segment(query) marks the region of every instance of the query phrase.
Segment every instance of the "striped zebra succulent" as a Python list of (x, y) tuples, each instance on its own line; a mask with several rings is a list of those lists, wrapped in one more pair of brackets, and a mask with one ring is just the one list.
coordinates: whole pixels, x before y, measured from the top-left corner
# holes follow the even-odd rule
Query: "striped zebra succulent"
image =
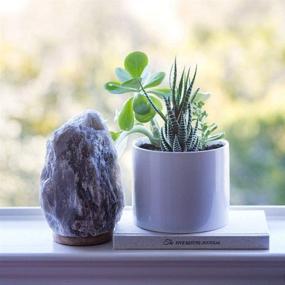
[(156, 108), (151, 99), (142, 86), (142, 90), (152, 106), (164, 121), (164, 125), (160, 129), (160, 147), (162, 151), (175, 152), (186, 152), (202, 150), (206, 148), (208, 143), (212, 140), (221, 138), (224, 133), (220, 133), (213, 136), (212, 134), (217, 128), (216, 124), (209, 125), (204, 121), (207, 116), (206, 111), (202, 110), (204, 103), (201, 99), (199, 101), (197, 97), (202, 97), (198, 87), (194, 92), (193, 88), (197, 72), (197, 65), (191, 79), (190, 77), (190, 67), (186, 74), (184, 69), (178, 81), (177, 79), (177, 64), (175, 59), (171, 74), (172, 76), (169, 81), (171, 92), (170, 96), (164, 96), (163, 98), (165, 105), (166, 115)]
[(189, 78), (190, 70), (189, 68), (186, 77), (184, 70), (179, 81), (178, 87), (176, 86), (177, 74), (177, 66), (175, 60), (173, 71), (173, 79), (170, 85), (172, 91), (171, 98), (164, 98), (167, 112), (167, 119), (160, 131), (161, 146), (161, 150), (166, 151), (180, 152), (189, 151), (194, 151), (198, 150), (200, 142), (197, 134), (198, 130), (198, 118), (194, 122), (193, 115), (193, 100), (199, 92), (199, 87), (194, 93), (192, 91), (197, 71), (197, 66), (191, 81)]

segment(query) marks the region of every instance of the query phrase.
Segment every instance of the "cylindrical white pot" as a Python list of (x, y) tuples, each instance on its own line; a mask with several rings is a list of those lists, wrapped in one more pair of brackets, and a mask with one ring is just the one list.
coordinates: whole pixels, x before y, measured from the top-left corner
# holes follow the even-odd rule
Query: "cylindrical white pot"
[(227, 141), (223, 140), (216, 142), (222, 146), (214, 149), (196, 152), (166, 152), (149, 150), (141, 148), (142, 140), (135, 141), (133, 154), (134, 162), (134, 208), (137, 225), (142, 228), (153, 231), (173, 233), (190, 233), (208, 231), (220, 228), (226, 225), (228, 221), (229, 205), (229, 145)]

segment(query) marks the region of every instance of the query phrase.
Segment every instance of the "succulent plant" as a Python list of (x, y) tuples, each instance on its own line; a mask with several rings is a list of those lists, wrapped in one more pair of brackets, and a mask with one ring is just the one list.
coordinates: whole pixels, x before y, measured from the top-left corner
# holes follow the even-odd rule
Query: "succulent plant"
[[(135, 133), (140, 133), (148, 137), (150, 142), (154, 147), (163, 151), (176, 152), (185, 152), (203, 150), (207, 148), (210, 142), (219, 139), (223, 137), (223, 133), (215, 133), (217, 126), (216, 124), (208, 124), (207, 119), (208, 114), (204, 109), (204, 105), (210, 94), (201, 92), (199, 88), (193, 91), (194, 84), (197, 73), (197, 66), (192, 76), (190, 76), (190, 68), (185, 72), (185, 67), (180, 77), (178, 78), (177, 64), (175, 60), (170, 73), (169, 88), (156, 88), (163, 80), (165, 76), (165, 72), (159, 72), (152, 75), (148, 74), (145, 69), (148, 63), (148, 58), (143, 52), (133, 52), (127, 56), (124, 63), (125, 69), (121, 68), (116, 68), (116, 75), (121, 82), (108, 82), (104, 87), (109, 91), (116, 94), (127, 93), (132, 93), (132, 96), (126, 100), (117, 117), (118, 124), (120, 129), (118, 132), (112, 132), (113, 139), (120, 142), (129, 135)], [(161, 118), (162, 124), (156, 119), (156, 114)], [(163, 109), (162, 101), (166, 107)]]
[(190, 79), (190, 67), (186, 74), (184, 69), (178, 82), (177, 80), (177, 64), (175, 60), (172, 70), (173, 72), (171, 81), (170, 79), (171, 96), (166, 96), (163, 98), (165, 103), (166, 115), (163, 115), (161, 111), (157, 109), (142, 85), (141, 87), (144, 94), (153, 108), (160, 116), (164, 122), (164, 126), (160, 128), (160, 147), (162, 151), (178, 152), (204, 150), (210, 141), (219, 139), (223, 137), (223, 133), (213, 134), (213, 132), (217, 129), (217, 125), (215, 124), (208, 125), (205, 120), (207, 116), (207, 112), (203, 110), (204, 101), (210, 95), (199, 93), (199, 87), (193, 93), (193, 88), (197, 72), (197, 66), (196, 66), (193, 77)]

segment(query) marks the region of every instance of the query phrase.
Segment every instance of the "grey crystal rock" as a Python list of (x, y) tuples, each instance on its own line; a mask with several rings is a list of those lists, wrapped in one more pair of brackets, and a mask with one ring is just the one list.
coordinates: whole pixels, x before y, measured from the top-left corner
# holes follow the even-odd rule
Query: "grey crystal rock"
[(93, 111), (87, 111), (73, 118), (58, 129), (53, 134), (47, 142), (47, 150), (45, 164), (41, 176), (41, 205), (44, 211), (48, 223), (54, 232), (59, 235), (69, 237), (91, 237), (112, 231), (120, 216), (123, 205), (123, 196), (121, 186), (120, 176), (116, 153), (105, 124), (98, 113)]

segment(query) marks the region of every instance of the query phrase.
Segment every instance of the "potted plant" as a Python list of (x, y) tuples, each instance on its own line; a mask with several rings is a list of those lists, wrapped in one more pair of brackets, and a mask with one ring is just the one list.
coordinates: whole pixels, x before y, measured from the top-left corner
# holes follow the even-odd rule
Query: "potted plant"
[(147, 71), (148, 59), (143, 52), (133, 52), (127, 56), (124, 62), (124, 68), (116, 68), (116, 75), (120, 81), (106, 83), (105, 87), (109, 91), (116, 94), (127, 93), (133, 94), (125, 102), (117, 116), (117, 120), (120, 130), (111, 134), (118, 145), (129, 135), (133, 133), (139, 133), (145, 136), (135, 142), (133, 147), (134, 167), (134, 208), (137, 226), (148, 230), (173, 233), (187, 233), (209, 231), (225, 226), (228, 220), (229, 204), (229, 145), (227, 141), (222, 139), (223, 133), (216, 133), (217, 125), (207, 123), (207, 114), (204, 107), (209, 94), (200, 92), (199, 88), (194, 91), (194, 84), (197, 72), (197, 66), (191, 77), (190, 69), (184, 70), (179, 77), (176, 60), (172, 66), (168, 88), (158, 88), (166, 74), (162, 72), (151, 74)]

